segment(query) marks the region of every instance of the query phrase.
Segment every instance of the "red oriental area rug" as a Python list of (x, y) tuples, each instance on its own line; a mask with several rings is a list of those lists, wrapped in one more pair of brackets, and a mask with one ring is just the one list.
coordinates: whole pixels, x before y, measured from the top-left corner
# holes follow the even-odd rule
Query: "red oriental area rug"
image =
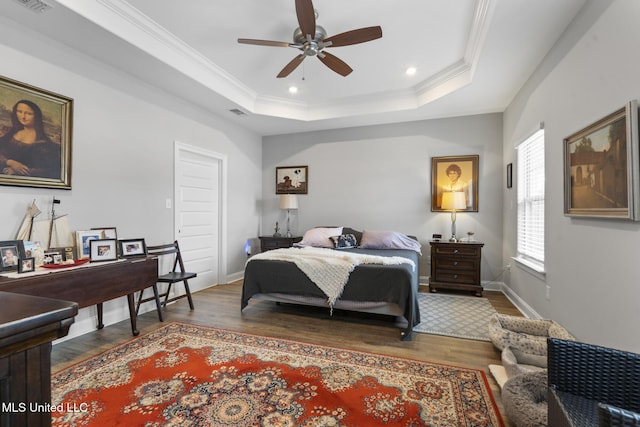
[(74, 409), (52, 413), (53, 426), (62, 426), (291, 426), (317, 427), (324, 426), (447, 426), (504, 426), (491, 394), (485, 375), (482, 371), (254, 335), (189, 324), (173, 323), (52, 375), (52, 404), (56, 407)]

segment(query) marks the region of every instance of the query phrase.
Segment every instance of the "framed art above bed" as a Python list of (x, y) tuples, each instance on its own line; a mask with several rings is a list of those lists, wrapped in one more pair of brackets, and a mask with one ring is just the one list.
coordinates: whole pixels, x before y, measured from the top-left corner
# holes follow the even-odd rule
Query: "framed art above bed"
[(308, 194), (308, 166), (286, 166), (284, 167), (276, 167), (276, 194)]
[(444, 192), (464, 192), (466, 205), (466, 209), (458, 209), (458, 211), (465, 212), (478, 212), (479, 159), (479, 155), (432, 157), (432, 201), (431, 210), (434, 212), (443, 212), (448, 210), (442, 208), (442, 196)]

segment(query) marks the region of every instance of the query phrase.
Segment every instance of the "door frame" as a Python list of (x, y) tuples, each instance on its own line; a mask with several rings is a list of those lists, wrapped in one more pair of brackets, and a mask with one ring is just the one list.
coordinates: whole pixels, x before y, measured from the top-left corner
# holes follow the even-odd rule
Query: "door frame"
[(218, 172), (219, 192), (218, 215), (219, 219), (218, 228), (218, 278), (217, 283), (227, 283), (227, 253), (226, 249), (227, 245), (227, 178), (227, 155), (177, 141), (174, 141), (174, 172), (173, 177), (174, 197), (174, 238), (178, 240), (179, 234), (178, 226), (179, 222), (179, 197), (176, 177), (176, 173), (181, 156), (181, 152), (186, 152), (204, 157), (210, 160), (217, 162), (219, 167)]

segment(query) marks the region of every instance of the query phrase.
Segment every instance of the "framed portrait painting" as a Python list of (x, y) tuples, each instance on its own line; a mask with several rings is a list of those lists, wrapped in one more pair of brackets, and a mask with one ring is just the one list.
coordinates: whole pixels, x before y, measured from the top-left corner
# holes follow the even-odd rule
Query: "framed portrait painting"
[(276, 194), (308, 194), (308, 166), (287, 166), (285, 167), (276, 167)]
[(564, 139), (565, 214), (569, 216), (620, 219), (639, 221), (640, 217), (638, 212), (640, 200), (638, 182), (639, 164), (638, 117), (637, 101), (631, 101), (624, 107)]
[(468, 155), (464, 156), (432, 157), (432, 197), (431, 208), (432, 212), (451, 211), (448, 207), (442, 205), (443, 193), (448, 192), (453, 192), (462, 193), (464, 202), (460, 206), (456, 207), (456, 211), (478, 212), (479, 159), (479, 155)]
[(0, 185), (71, 189), (72, 121), (73, 99), (0, 76)]

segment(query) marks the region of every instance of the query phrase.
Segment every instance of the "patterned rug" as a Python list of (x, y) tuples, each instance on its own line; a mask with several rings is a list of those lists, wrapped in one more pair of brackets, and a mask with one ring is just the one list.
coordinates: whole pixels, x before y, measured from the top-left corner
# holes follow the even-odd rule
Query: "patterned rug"
[(417, 332), (485, 341), (490, 341), (488, 334), (488, 326), (490, 317), (496, 312), (488, 299), (473, 296), (449, 295), (421, 292), (418, 297), (421, 319), (421, 323), (415, 326), (413, 330)]
[(494, 403), (485, 375), (482, 371), (265, 337), (182, 323), (172, 323), (52, 375), (52, 402), (54, 407), (74, 409), (52, 413), (53, 426), (279, 426), (319, 427), (324, 426), (505, 426)]

